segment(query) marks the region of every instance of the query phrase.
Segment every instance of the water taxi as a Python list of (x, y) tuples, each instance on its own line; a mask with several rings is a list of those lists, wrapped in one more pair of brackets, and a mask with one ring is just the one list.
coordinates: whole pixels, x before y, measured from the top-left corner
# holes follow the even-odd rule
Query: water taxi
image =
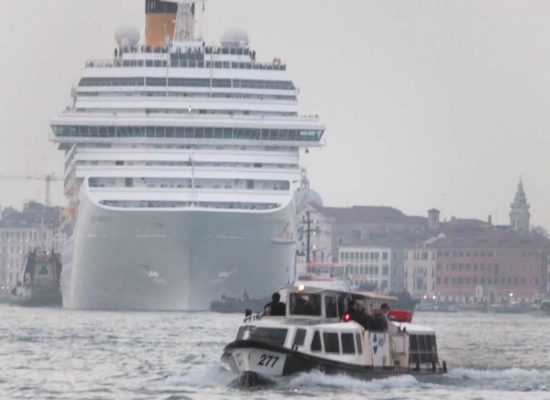
[[(286, 300), (286, 316), (274, 316), (248, 313), (239, 327), (234, 341), (225, 346), (222, 358), (240, 378), (240, 383), (246, 386), (260, 384), (280, 377), (318, 369), (328, 374), (347, 374), (364, 379), (379, 378), (402, 374), (420, 375), (445, 373), (447, 369), (446, 363), (439, 361), (435, 331), (430, 327), (392, 320), (374, 310), (372, 304), (395, 301), (397, 298), (371, 293), (335, 290), (301, 285), (287, 291), (282, 298)], [(360, 303), (371, 324), (357, 318), (357, 313), (350, 312), (351, 303)]]

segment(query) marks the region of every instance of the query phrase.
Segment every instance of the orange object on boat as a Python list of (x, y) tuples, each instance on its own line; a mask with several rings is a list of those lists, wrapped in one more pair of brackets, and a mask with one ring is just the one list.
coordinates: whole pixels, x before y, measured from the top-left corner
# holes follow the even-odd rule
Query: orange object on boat
[(412, 322), (413, 312), (405, 310), (390, 310), (390, 319), (397, 322), (405, 322), (410, 323)]

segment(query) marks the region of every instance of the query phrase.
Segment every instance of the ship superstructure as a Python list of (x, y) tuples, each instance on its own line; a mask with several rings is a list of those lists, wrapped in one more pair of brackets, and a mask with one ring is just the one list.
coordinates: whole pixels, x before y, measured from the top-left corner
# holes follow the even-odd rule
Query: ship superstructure
[(239, 294), (246, 290), (253, 296), (259, 297), (287, 282), (292, 271), (295, 248), (294, 193), (301, 179), (299, 148), (320, 146), (324, 129), (317, 116), (298, 116), (297, 89), (279, 58), (265, 64), (257, 61), (255, 51), (249, 49), (247, 34), (238, 28), (229, 29), (222, 38), (220, 46), (209, 46), (194, 37), (195, 5), (193, 1), (169, 2), (146, 0), (147, 34), (145, 45), (138, 45), (139, 31), (122, 26), (117, 32), (118, 47), (113, 59), (88, 61), (78, 85), (73, 91), (73, 104), (51, 122), (55, 140), (65, 153), (65, 192), (69, 200), (63, 228), (66, 238), (63, 260), (63, 301), (65, 307), (103, 309), (183, 309), (208, 308), (209, 302), (223, 294)]

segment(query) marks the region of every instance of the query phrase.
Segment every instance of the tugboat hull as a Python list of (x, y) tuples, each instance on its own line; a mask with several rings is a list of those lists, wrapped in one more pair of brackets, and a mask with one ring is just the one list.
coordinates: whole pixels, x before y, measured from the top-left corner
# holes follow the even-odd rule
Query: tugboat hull
[(62, 269), (59, 255), (55, 253), (41, 250), (35, 250), (28, 253), (26, 257), (20, 282), (12, 289), (8, 298), (9, 305), (14, 305), (32, 307), (41, 307), (62, 306), (62, 295), (60, 287), (61, 269)]

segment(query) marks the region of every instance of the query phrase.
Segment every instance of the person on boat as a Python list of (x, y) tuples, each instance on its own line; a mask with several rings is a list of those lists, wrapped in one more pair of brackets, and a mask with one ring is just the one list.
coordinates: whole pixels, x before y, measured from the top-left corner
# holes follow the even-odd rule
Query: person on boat
[(370, 330), (373, 325), (374, 320), (372, 316), (368, 314), (363, 306), (359, 302), (355, 300), (351, 300), (349, 303), (349, 309), (348, 314), (350, 315), (350, 319), (362, 325), (365, 329)]
[(387, 303), (383, 303), (380, 307), (380, 310), (383, 315), (388, 319), (389, 319), (390, 313), (390, 308), (388, 304)]
[[(278, 316), (285, 316), (286, 314), (286, 305), (285, 303), (280, 301), (280, 295), (278, 292), (274, 292), (272, 296), (272, 301), (264, 306), (264, 311), (265, 315)], [(268, 311), (268, 307), (269, 309), (269, 314)]]

